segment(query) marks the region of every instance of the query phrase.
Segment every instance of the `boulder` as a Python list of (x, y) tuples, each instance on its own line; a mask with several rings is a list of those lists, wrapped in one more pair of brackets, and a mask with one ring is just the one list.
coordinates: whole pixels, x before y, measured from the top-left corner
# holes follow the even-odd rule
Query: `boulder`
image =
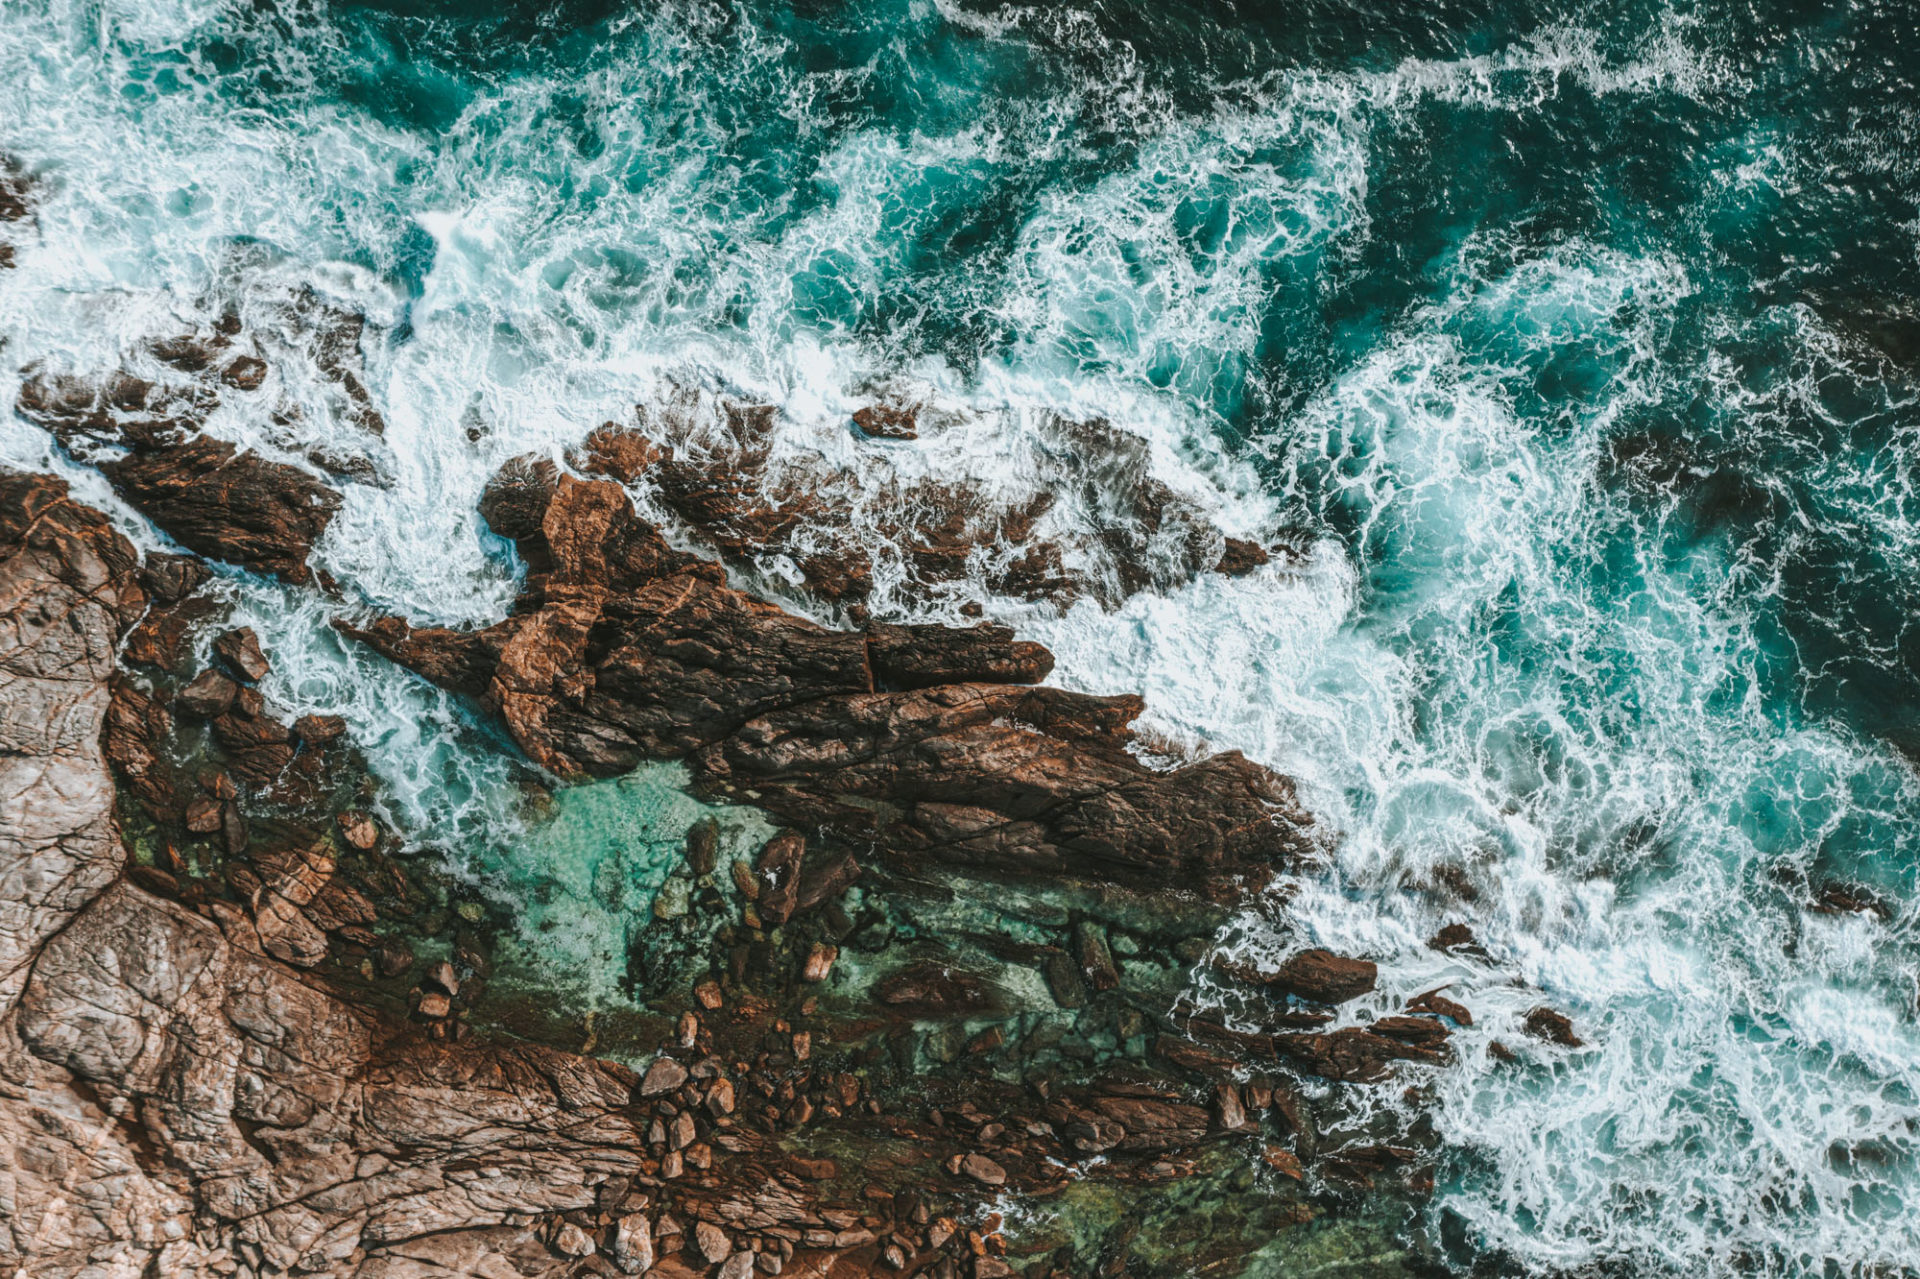
[(270, 664), (261, 649), (255, 632), (248, 626), (225, 632), (213, 644), (213, 651), (237, 677), (249, 683), (256, 683), (270, 672)]
[(198, 717), (211, 719), (225, 713), (232, 704), (239, 686), (224, 673), (210, 668), (196, 676), (176, 694), (174, 704), (181, 712)]
[(1340, 956), (1323, 949), (1308, 949), (1290, 957), (1271, 980), (1276, 987), (1300, 998), (1323, 1004), (1340, 1004), (1373, 990), (1377, 975), (1377, 966), (1371, 961)]

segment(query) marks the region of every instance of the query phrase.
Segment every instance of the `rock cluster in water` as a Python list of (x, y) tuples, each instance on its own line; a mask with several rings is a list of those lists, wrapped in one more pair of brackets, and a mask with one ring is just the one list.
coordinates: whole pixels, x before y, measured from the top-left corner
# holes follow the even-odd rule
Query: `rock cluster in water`
[[(337, 720), (286, 717), (256, 687), (273, 660), (250, 631), (229, 628), (194, 556), (144, 557), (50, 476), (0, 477), (0, 642), (8, 803), (0, 833), (0, 1059), (10, 1215), (0, 1255), (36, 1275), (309, 1273), (384, 1277), (468, 1274), (1073, 1274), (1094, 1263), (1072, 1245), (1040, 1253), (990, 1211), (998, 1196), (1042, 1200), (1093, 1184), (1136, 1196), (1258, 1164), (1273, 1185), (1230, 1205), (1239, 1233), (1169, 1231), (1162, 1270), (1222, 1262), (1314, 1214), (1308, 1187), (1422, 1186), (1422, 1143), (1356, 1128), (1298, 1077), (1378, 1081), (1398, 1061), (1445, 1061), (1446, 1022), (1471, 1016), (1436, 992), (1373, 1024), (1330, 1029), (1334, 1007), (1372, 990), (1371, 964), (1310, 950), (1275, 971), (1226, 972), (1268, 1009), (1260, 1026), (1224, 1024), (1141, 989), (1155, 971), (1177, 988), (1206, 946), (1143, 956), (1095, 911), (1060, 914), (1052, 943), (986, 939), (1001, 969), (958, 959), (962, 939), (931, 936), (879, 954), (881, 973), (849, 989), (845, 954), (865, 936), (842, 900), (857, 881), (874, 909), (906, 910), (983, 874), (1002, 884), (1058, 886), (1164, 918), (1219, 910), (1310, 850), (1287, 781), (1233, 754), (1158, 772), (1138, 762), (1129, 726), (1141, 703), (1045, 688), (1051, 656), (996, 626), (824, 628), (742, 593), (716, 564), (672, 548), (609, 475), (655, 464), (647, 441), (600, 432), (574, 475), (534, 460), (510, 465), (488, 490), (482, 512), (529, 563), (526, 592), (506, 622), (469, 633), (361, 619), (342, 628), (499, 716), (528, 755), (561, 777), (612, 776), (645, 759), (684, 759), (700, 792), (759, 807), (787, 828), (750, 864), (720, 867), (710, 829), (689, 832), (687, 912), (731, 919), (653, 977), (644, 1070), (473, 1029), (491, 967), (482, 930), (454, 915), (450, 959), (416, 959), (433, 901), (396, 857), (399, 840), (367, 813), (368, 782)], [(307, 552), (340, 501), (321, 480), (203, 435), (190, 397), (121, 381), (29, 385), (20, 407), (76, 447), (108, 439), (130, 451), (100, 464), (122, 495), (191, 552), (308, 583)], [(700, 496), (708, 522), (752, 528), (741, 495)], [(203, 365), (231, 384), (241, 357), (217, 348)], [(731, 876), (739, 910), (709, 886)], [(1010, 991), (1023, 970), (1041, 995)]]

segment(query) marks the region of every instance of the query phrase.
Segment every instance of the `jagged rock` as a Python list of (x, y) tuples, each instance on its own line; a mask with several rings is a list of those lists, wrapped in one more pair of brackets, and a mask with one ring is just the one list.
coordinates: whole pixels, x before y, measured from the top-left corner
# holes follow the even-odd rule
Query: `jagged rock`
[(260, 648), (257, 635), (250, 627), (241, 627), (223, 634), (214, 642), (213, 651), (240, 678), (250, 683), (256, 683), (270, 672), (270, 663)]
[(1373, 1022), (1368, 1028), (1373, 1034), (1386, 1036), (1406, 1043), (1431, 1046), (1443, 1043), (1449, 1038), (1450, 1032), (1433, 1017), (1384, 1017)]
[(370, 815), (357, 809), (341, 813), (336, 819), (343, 839), (352, 848), (363, 851), (371, 850), (377, 845), (379, 834), (378, 829)]
[(758, 869), (761, 890), (758, 897), (760, 915), (767, 925), (776, 927), (790, 920), (796, 906), (805, 849), (805, 837), (789, 833), (774, 837), (761, 851)]
[(873, 438), (892, 440), (917, 440), (917, 405), (909, 406), (882, 403), (864, 407), (853, 414), (853, 421), (863, 434)]
[(1243, 1130), (1253, 1126), (1248, 1117), (1239, 1087), (1235, 1084), (1228, 1082), (1216, 1086), (1214, 1097), (1214, 1114), (1219, 1127), (1230, 1132)]
[(225, 713), (232, 704), (239, 687), (231, 678), (219, 671), (210, 668), (198, 675), (176, 694), (175, 707), (188, 714), (210, 719)]
[(808, 982), (820, 982), (827, 979), (838, 956), (838, 948), (828, 944), (816, 943), (810, 949), (802, 971), (802, 979)]
[(796, 911), (810, 910), (841, 897), (860, 876), (861, 867), (850, 851), (840, 850), (822, 859), (817, 858), (805, 865), (802, 871), (796, 903)]
[(117, 641), (145, 607), (133, 549), (100, 514), (70, 501), (63, 481), (0, 470), (0, 793), (8, 797), (0, 812), (0, 1013), (11, 1007), (37, 948), (115, 877), (122, 860), (112, 818), (112, 786), (101, 744)]
[(971, 1153), (960, 1157), (958, 1164), (959, 1173), (981, 1184), (989, 1186), (1000, 1186), (1005, 1184), (1007, 1177), (1005, 1169), (991, 1158), (979, 1153)]
[(1295, 1181), (1303, 1181), (1304, 1175), (1298, 1156), (1282, 1147), (1268, 1144), (1262, 1151), (1261, 1160), (1275, 1171)]
[(1064, 1009), (1080, 1008), (1085, 1002), (1087, 993), (1078, 967), (1065, 953), (1054, 952), (1047, 955), (1043, 963), (1043, 972), (1050, 992), (1057, 1005)]
[(1447, 952), (1477, 952), (1479, 947), (1472, 930), (1468, 924), (1457, 922), (1443, 926), (1426, 944), (1432, 949)]
[(1103, 931), (1092, 922), (1083, 920), (1076, 925), (1074, 934), (1076, 955), (1081, 971), (1090, 987), (1097, 992), (1113, 990), (1119, 985), (1119, 974)]
[[(249, 857), (228, 864), (232, 897), (203, 898), (205, 915), (159, 896), (194, 887), (155, 865), (121, 870), (102, 740), (112, 693), (114, 642), (144, 607), (131, 550), (98, 515), (70, 504), (56, 480), (0, 478), (0, 679), (0, 769), (18, 784), (0, 815), (0, 966), (0, 1174), (17, 1229), (0, 1232), (5, 1268), (42, 1277), (300, 1272), (339, 1279), (493, 1273), (557, 1279), (581, 1266), (693, 1273), (669, 1257), (683, 1229), (662, 1211), (657, 1241), (644, 1216), (617, 1216), (635, 1185), (689, 1199), (675, 1207), (705, 1225), (685, 1259), (741, 1267), (747, 1240), (802, 1240), (834, 1211), (807, 1176), (837, 1177), (832, 1163), (780, 1163), (783, 1152), (727, 1111), (716, 1075), (697, 1120), (681, 1066), (648, 1108), (674, 1106), (677, 1152), (651, 1154), (635, 1099), (646, 1083), (617, 1065), (538, 1048), (459, 1044), (449, 967), (424, 973), (412, 1024), (347, 1005), (313, 976), (289, 971), (325, 957), (328, 928), (374, 951), (370, 968), (392, 978), (414, 966), (405, 948), (366, 929), (374, 911), (337, 869), (325, 809), (303, 826), (269, 803), (256, 814)], [(257, 690), (239, 689), (214, 726), (237, 759), (276, 739)], [(156, 749), (154, 700), (130, 685), (122, 701), (127, 764), (138, 765)], [(830, 1268), (839, 1252), (871, 1258), (879, 1238), (846, 1213), (808, 1260)], [(198, 796), (227, 822), (241, 820), (232, 779), (210, 772)], [(704, 1218), (736, 1201), (715, 1198), (713, 1178), (748, 1211), (735, 1236)], [(861, 1096), (858, 1080), (839, 1073), (815, 1091), (851, 1108)], [(813, 1102), (802, 1093), (780, 1116), (803, 1121)], [(597, 1260), (593, 1229), (609, 1228), (607, 1260)], [(711, 1141), (692, 1135), (712, 1115)]]
[(35, 379), (22, 387), (17, 403), (18, 412), (46, 428), (71, 449), (88, 440), (126, 447), (126, 455), (99, 462), (99, 468), (123, 497), (182, 545), (199, 554), (273, 574), (296, 583), (311, 579), (307, 557), (341, 504), (340, 495), (305, 472), (199, 432), (198, 425), (214, 404), (210, 393), (165, 389), (120, 373), (96, 384), (72, 379)]
[(1215, 566), (1216, 571), (1229, 576), (1243, 576), (1268, 563), (1271, 557), (1267, 550), (1255, 543), (1233, 538), (1225, 538), (1224, 548)]
[(223, 804), (219, 800), (209, 797), (199, 797), (189, 802), (184, 812), (184, 824), (191, 833), (210, 834), (220, 831), (222, 823)]
[(227, 711), (212, 720), (215, 737), (231, 757), (233, 772), (246, 779), (265, 786), (274, 782), (291, 762), (295, 754), (291, 729), (267, 713), (264, 702), (257, 690), (250, 687), (240, 687)]
[(1333, 1080), (1352, 1082), (1376, 1082), (1387, 1077), (1395, 1061), (1417, 1061), (1437, 1063), (1445, 1059), (1439, 1050), (1398, 1040), (1357, 1028), (1350, 1028), (1322, 1034), (1279, 1034), (1272, 1036), (1274, 1052), (1309, 1073)]
[(293, 724), (293, 734), (302, 746), (310, 748), (324, 747), (340, 739), (346, 733), (346, 721), (338, 716), (309, 714), (298, 717)]
[(876, 685), (889, 689), (904, 690), (967, 682), (1034, 684), (1044, 681), (1054, 666), (1052, 654), (1041, 644), (1016, 640), (1010, 628), (984, 623), (968, 628), (927, 625), (908, 626), (873, 624), (867, 630), (869, 658)]
[(719, 1264), (733, 1253), (731, 1241), (725, 1231), (710, 1222), (698, 1221), (694, 1227), (694, 1241), (699, 1254), (710, 1264)]
[(1543, 1005), (1528, 1012), (1524, 1021), (1525, 1030), (1533, 1037), (1565, 1047), (1576, 1048), (1583, 1046), (1584, 1041), (1575, 1034), (1572, 1021), (1565, 1015)]
[(1411, 1012), (1428, 1013), (1449, 1018), (1461, 1026), (1470, 1027), (1474, 1024), (1471, 1012), (1463, 1005), (1441, 994), (1444, 987), (1421, 994), (1408, 1002), (1407, 1009)]
[(655, 1262), (655, 1252), (651, 1227), (647, 1217), (639, 1212), (621, 1216), (616, 1223), (610, 1249), (612, 1259), (622, 1272), (631, 1275), (642, 1274), (651, 1269)]
[(1377, 966), (1371, 961), (1340, 956), (1322, 949), (1309, 949), (1290, 957), (1271, 980), (1277, 987), (1301, 998), (1324, 1004), (1339, 1004), (1355, 998), (1372, 990), (1377, 976)]
[(255, 391), (264, 383), (268, 370), (267, 362), (255, 356), (242, 355), (231, 361), (221, 372), (221, 381), (229, 387), (244, 391)]
[(684, 1066), (670, 1057), (660, 1056), (651, 1064), (640, 1084), (640, 1095), (645, 1098), (673, 1093), (687, 1082), (688, 1074)]
[(167, 605), (177, 604), (195, 592), (211, 578), (211, 571), (195, 557), (156, 552), (147, 555), (139, 571), (139, 582), (156, 603)]
[(981, 977), (930, 962), (912, 965), (878, 982), (872, 992), (881, 1003), (917, 1013), (947, 1015), (985, 1011), (998, 1006), (997, 993)]
[[(393, 618), (342, 628), (431, 679), (483, 698), (533, 759), (566, 776), (616, 776), (648, 758), (688, 758), (699, 792), (725, 798), (752, 790), (757, 804), (797, 828), (821, 828), (895, 851), (999, 871), (1057, 873), (1160, 884), (1286, 861), (1306, 849), (1301, 815), (1286, 781), (1231, 753), (1164, 774), (1147, 768), (1128, 750), (1140, 701), (980, 681), (992, 671), (1027, 679), (1045, 668), (1037, 653), (994, 631), (882, 630), (878, 639), (816, 626), (726, 587), (717, 567), (671, 550), (615, 484), (554, 475), (551, 466), (524, 462), (504, 469), (482, 506), (496, 530), (515, 539), (532, 570), (515, 616), (479, 633), (410, 628)], [(875, 644), (883, 667), (912, 680), (963, 670), (971, 681), (875, 692)]]

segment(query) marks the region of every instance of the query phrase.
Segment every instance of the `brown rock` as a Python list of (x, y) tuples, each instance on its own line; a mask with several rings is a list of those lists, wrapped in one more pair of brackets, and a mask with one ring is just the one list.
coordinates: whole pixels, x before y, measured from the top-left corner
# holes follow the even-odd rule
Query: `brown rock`
[(826, 1181), (834, 1179), (838, 1174), (838, 1169), (834, 1160), (827, 1158), (808, 1158), (790, 1154), (785, 1160), (785, 1166), (801, 1178), (812, 1181)]
[(1296, 1181), (1301, 1181), (1305, 1178), (1297, 1155), (1279, 1146), (1269, 1145), (1262, 1150), (1262, 1160), (1275, 1171)]
[(711, 818), (694, 823), (687, 832), (684, 849), (689, 868), (697, 878), (714, 873), (718, 863), (719, 832), (717, 822)]
[[(729, 589), (715, 567), (672, 551), (615, 484), (578, 481), (531, 462), (504, 469), (482, 506), (496, 530), (515, 538), (531, 569), (526, 593), (512, 618), (480, 633), (408, 628), (394, 619), (348, 631), (439, 683), (481, 696), (534, 760), (565, 775), (615, 776), (647, 758), (687, 758), (698, 790), (722, 799), (753, 791), (758, 805), (798, 829), (820, 829), (855, 845), (1008, 873), (1059, 873), (1148, 884), (1195, 880), (1283, 862), (1308, 849), (1288, 784), (1233, 754), (1166, 773), (1148, 769), (1128, 750), (1139, 699), (1091, 697), (1056, 689), (983, 682), (1044, 674), (1046, 658), (993, 629), (943, 634), (923, 628), (876, 629), (868, 636), (826, 630)], [(874, 678), (912, 683), (965, 677), (966, 681), (875, 692)], [(739, 439), (758, 438), (750, 415), (738, 419)]]
[(1239, 1087), (1231, 1082), (1216, 1086), (1214, 1097), (1214, 1115), (1219, 1127), (1230, 1132), (1239, 1131), (1253, 1126), (1246, 1113)]
[(1217, 572), (1230, 576), (1239, 577), (1247, 574), (1269, 562), (1271, 557), (1267, 550), (1255, 543), (1226, 537), (1223, 551), (1215, 566)]
[(571, 1222), (562, 1222), (554, 1237), (554, 1249), (563, 1256), (581, 1258), (592, 1255), (595, 1251), (595, 1245), (591, 1237), (577, 1225)]
[(700, 1221), (694, 1225), (694, 1241), (699, 1254), (710, 1264), (718, 1264), (725, 1260), (733, 1251), (730, 1239), (724, 1230), (710, 1222)]
[(257, 636), (251, 627), (242, 627), (222, 634), (214, 643), (213, 652), (227, 664), (231, 671), (247, 682), (257, 682), (270, 672), (270, 664), (260, 648)]
[(222, 370), (221, 381), (227, 386), (244, 391), (255, 391), (264, 383), (268, 369), (265, 361), (253, 356), (244, 355), (234, 359)]
[(838, 948), (829, 944), (815, 943), (810, 949), (802, 973), (803, 980), (810, 982), (824, 981), (830, 974), (838, 955)]
[(336, 819), (343, 839), (352, 848), (367, 852), (377, 845), (379, 834), (378, 829), (370, 815), (357, 809), (341, 813)]
[(1005, 1184), (1007, 1177), (1005, 1169), (995, 1161), (982, 1154), (970, 1153), (960, 1157), (958, 1168), (959, 1173), (981, 1184), (996, 1187)]
[(639, 1213), (622, 1215), (615, 1224), (614, 1233), (609, 1251), (614, 1263), (623, 1273), (631, 1275), (642, 1274), (651, 1269), (655, 1262), (655, 1251), (651, 1227), (646, 1215)]
[(761, 852), (758, 870), (761, 889), (758, 900), (761, 916), (769, 926), (778, 927), (790, 919), (797, 903), (805, 846), (804, 837), (787, 832), (770, 840)]
[(1322, 949), (1308, 949), (1289, 958), (1272, 980), (1276, 986), (1301, 998), (1325, 1004), (1337, 1004), (1347, 1001), (1373, 990), (1378, 967), (1370, 961), (1339, 956)]
[(1371, 1033), (1396, 1039), (1406, 1043), (1434, 1046), (1445, 1042), (1451, 1033), (1434, 1018), (1421, 1016), (1407, 1017), (1390, 1016), (1378, 1019), (1369, 1026)]
[(1430, 948), (1445, 952), (1467, 952), (1480, 950), (1471, 928), (1464, 923), (1456, 922), (1443, 927), (1426, 943)]
[(176, 694), (175, 706), (184, 713), (203, 718), (214, 718), (224, 713), (232, 703), (239, 686), (222, 672), (210, 668), (200, 673)]
[(1542, 1006), (1531, 1010), (1526, 1016), (1524, 1023), (1527, 1033), (1533, 1037), (1569, 1048), (1583, 1047), (1583, 1041), (1576, 1035), (1570, 1018), (1548, 1007)]
[(460, 984), (452, 964), (442, 959), (429, 967), (426, 976), (427, 981), (450, 996), (458, 996)]
[(293, 732), (296, 739), (306, 748), (322, 748), (337, 740), (345, 734), (347, 722), (340, 716), (307, 714), (299, 717), (293, 723)]
[(723, 1076), (716, 1079), (709, 1088), (703, 1102), (709, 1111), (715, 1118), (733, 1113), (735, 1106), (735, 1091), (731, 1081)]
[(913, 964), (876, 983), (873, 994), (881, 1003), (911, 1012), (946, 1015), (985, 1011), (998, 1006), (998, 995), (985, 980), (973, 974), (930, 961)]
[(1115, 989), (1119, 984), (1119, 974), (1103, 931), (1096, 925), (1088, 921), (1080, 921), (1075, 928), (1075, 950), (1081, 971), (1090, 987), (1097, 992)]
[(189, 831), (198, 834), (216, 833), (221, 829), (223, 804), (219, 801), (210, 797), (199, 797), (189, 802), (184, 813), (184, 822)]
[(299, 469), (239, 451), (230, 443), (203, 435), (185, 439), (133, 439), (131, 454), (99, 466), (118, 492), (182, 545), (200, 554), (266, 572), (298, 584), (312, 578), (306, 558), (342, 502), (339, 494)]
[(1449, 1018), (1461, 1026), (1470, 1028), (1473, 1024), (1472, 1014), (1465, 1006), (1441, 994), (1444, 987), (1421, 994), (1409, 1002), (1407, 1007), (1410, 1012), (1428, 1013)]
[(865, 407), (853, 413), (853, 421), (862, 433), (872, 438), (892, 440), (912, 440), (917, 438), (917, 406), (903, 406), (882, 403)]
[(687, 1082), (688, 1074), (684, 1066), (670, 1057), (660, 1056), (653, 1061), (640, 1084), (640, 1095), (644, 1097), (660, 1096), (674, 1092)]
[(1309, 1073), (1329, 1079), (1352, 1082), (1377, 1082), (1387, 1077), (1394, 1062), (1406, 1060), (1438, 1063), (1446, 1059), (1440, 1050), (1416, 1044), (1411, 1044), (1355, 1027), (1321, 1034), (1277, 1034), (1271, 1037), (1275, 1052)]
[(984, 623), (968, 628), (958, 628), (935, 625), (870, 625), (866, 633), (874, 681), (882, 688), (904, 690), (970, 682), (1016, 684), (1042, 683), (1054, 666), (1052, 654), (1040, 644), (1015, 640), (1011, 628)]

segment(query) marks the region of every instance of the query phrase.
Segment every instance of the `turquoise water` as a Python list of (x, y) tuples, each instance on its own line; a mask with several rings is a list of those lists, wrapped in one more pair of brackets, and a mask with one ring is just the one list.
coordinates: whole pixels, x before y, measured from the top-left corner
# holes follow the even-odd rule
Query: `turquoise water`
[[(1333, 839), (1327, 872), (1301, 885), (1288, 935), (1252, 912), (1223, 945), (1361, 947), (1386, 961), (1380, 1001), (1452, 980), (1479, 1020), (1436, 1085), (1448, 1156), (1424, 1226), (1464, 1271), (1481, 1258), (1521, 1272), (1825, 1275), (1909, 1274), (1920, 1249), (1919, 888), (1919, 546), (1913, 509), (1920, 319), (1920, 27), (1907, 4), (1150, 4), (363, 4), (17, 0), (0, 13), (0, 146), (41, 176), (39, 210), (0, 286), (0, 368), (100, 367), (234, 305), (254, 332), (283, 332), (290, 299), (315, 296), (366, 315), (366, 380), (388, 426), (379, 440), (353, 430), (292, 360), (267, 389), (296, 419), (230, 403), (211, 429), (287, 455), (321, 444), (367, 458), (382, 482), (354, 486), (318, 560), (365, 602), (425, 621), (484, 621), (503, 614), (517, 569), (472, 514), (481, 483), (507, 456), (573, 442), (599, 421), (732, 395), (781, 406), (779, 464), (849, 478), (862, 493), (929, 474), (1015, 497), (1048, 482), (1052, 414), (1103, 415), (1146, 442), (1154, 473), (1234, 533), (1285, 541), (1298, 551), (1245, 580), (1168, 581), (1108, 612), (1086, 602), (1064, 615), (982, 594), (985, 608), (1057, 648), (1062, 683), (1143, 691), (1167, 752), (1238, 747), (1296, 775)], [(559, 823), (528, 816), (500, 743), (444, 699), (328, 639), (318, 606), (236, 579), (276, 654), (280, 697), (347, 714), (399, 822), (510, 890), (517, 874), (584, 912), (653, 891), (679, 801), (652, 775), (624, 802), (583, 794)], [(858, 445), (845, 420), (879, 386), (924, 399), (942, 425), (912, 447)], [(1531, 1047), (1517, 1022), (1541, 1001), (1571, 1013), (1587, 1049)], [(1470, 922), (1489, 958), (1452, 961), (1420, 944), (1446, 921)], [(0, 425), (0, 454), (17, 463), (69, 465), (20, 421)], [(1810, 911), (1832, 883), (1870, 890), (1881, 913)], [(556, 951), (591, 961), (620, 921), (599, 918)], [(1046, 517), (1057, 532), (1093, 518), (1071, 495)]]

